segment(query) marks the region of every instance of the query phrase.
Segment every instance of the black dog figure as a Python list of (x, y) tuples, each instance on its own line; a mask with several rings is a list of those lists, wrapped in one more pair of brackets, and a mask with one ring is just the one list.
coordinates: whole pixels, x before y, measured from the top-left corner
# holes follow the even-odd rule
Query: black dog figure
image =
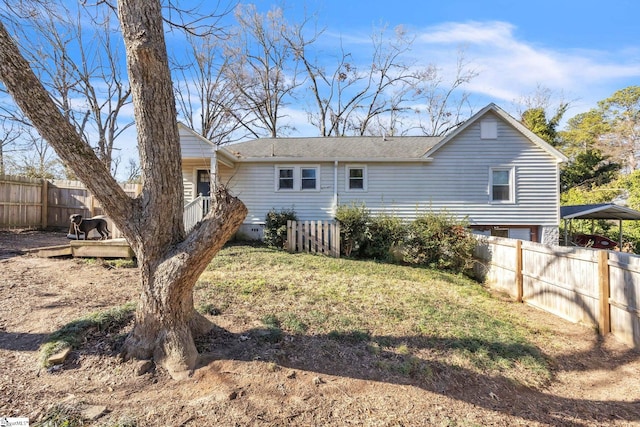
[(80, 240), (79, 234), (84, 232), (84, 240), (87, 240), (88, 233), (95, 228), (101, 237), (100, 240), (108, 239), (110, 232), (107, 227), (107, 222), (104, 218), (99, 218), (83, 219), (82, 215), (78, 214), (74, 214), (70, 216), (70, 220), (73, 226), (76, 236), (76, 240)]

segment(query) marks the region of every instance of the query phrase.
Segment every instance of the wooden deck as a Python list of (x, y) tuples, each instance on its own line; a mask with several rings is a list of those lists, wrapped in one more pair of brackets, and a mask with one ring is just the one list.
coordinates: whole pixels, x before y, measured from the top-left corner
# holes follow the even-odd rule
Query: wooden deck
[(32, 249), (27, 252), (39, 257), (56, 257), (65, 256), (82, 257), (105, 258), (133, 258), (135, 254), (123, 237), (117, 239), (101, 240), (77, 240), (71, 241), (66, 245), (59, 245)]

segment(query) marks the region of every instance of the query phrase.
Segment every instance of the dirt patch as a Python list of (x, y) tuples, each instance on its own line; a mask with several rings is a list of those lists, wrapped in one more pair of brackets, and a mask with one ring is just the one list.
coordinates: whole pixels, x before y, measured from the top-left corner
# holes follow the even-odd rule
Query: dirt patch
[(640, 425), (640, 355), (609, 337), (600, 340), (591, 328), (565, 322), (553, 316), (524, 305), (513, 304), (513, 310), (534, 324), (560, 331), (553, 342), (535, 343), (554, 365), (554, 376), (549, 386), (540, 390), (519, 386), (504, 379), (478, 375), (444, 365), (430, 365), (430, 377), (418, 377), (378, 370), (360, 343), (343, 343), (312, 336), (286, 336), (274, 342), (258, 327), (223, 314), (211, 317), (219, 327), (198, 343), (203, 354), (202, 362), (191, 378), (178, 382), (170, 380), (161, 370), (138, 375), (139, 362), (121, 362), (117, 356), (119, 337), (106, 334), (90, 335), (82, 349), (74, 352), (63, 366), (48, 370), (38, 367), (38, 348), (48, 334), (81, 315), (134, 301), (138, 294), (136, 269), (115, 269), (101, 262), (75, 259), (42, 259), (23, 254), (28, 248), (66, 244), (65, 233), (0, 232), (0, 307), (0, 416), (29, 417), (33, 424), (57, 405), (74, 410), (90, 404), (107, 410), (89, 425), (186, 426), (310, 426), (343, 425), (400, 426), (429, 425), (466, 426), (559, 425), (576, 426), (617, 425)]

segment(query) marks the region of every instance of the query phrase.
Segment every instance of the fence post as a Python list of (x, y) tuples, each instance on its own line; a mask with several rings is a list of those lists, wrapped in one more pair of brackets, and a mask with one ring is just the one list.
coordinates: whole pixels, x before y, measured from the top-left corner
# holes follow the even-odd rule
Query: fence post
[(310, 230), (309, 234), (310, 246), (309, 252), (312, 253), (317, 253), (317, 240), (316, 235), (317, 237), (316, 229), (317, 225), (317, 221), (311, 221), (310, 224)]
[(522, 240), (516, 240), (516, 263), (515, 267), (517, 292), (517, 302), (523, 302), (523, 272), (522, 274), (523, 267), (522, 244)]
[(331, 248), (332, 254), (337, 258), (341, 257), (340, 256), (340, 246), (341, 248), (340, 239), (340, 223), (337, 221), (335, 221), (333, 229), (333, 235), (331, 240), (332, 250)]
[(599, 309), (600, 313), (599, 318), (599, 331), (600, 335), (605, 335), (610, 332), (610, 306), (609, 302), (610, 294), (609, 266), (608, 261), (609, 253), (605, 250), (600, 250), (598, 253), (598, 266), (599, 298)]
[(322, 245), (322, 250), (323, 254), (328, 255), (332, 255), (329, 249), (329, 235), (330, 223), (327, 221), (322, 221), (323, 230)]
[(42, 202), (41, 209), (41, 225), (42, 229), (46, 229), (48, 225), (48, 181), (43, 178), (42, 183), (41, 198)]
[(292, 254), (295, 250), (296, 243), (295, 239), (295, 235), (296, 221), (291, 220), (287, 220), (287, 250)]

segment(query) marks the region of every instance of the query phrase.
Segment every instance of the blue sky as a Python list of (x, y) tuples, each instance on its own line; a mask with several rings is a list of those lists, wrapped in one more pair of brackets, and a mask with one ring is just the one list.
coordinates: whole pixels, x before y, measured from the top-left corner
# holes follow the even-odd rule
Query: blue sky
[[(616, 0), (608, 1), (584, 0), (492, 1), (460, 0), (434, 1), (430, 0), (366, 1), (309, 0), (305, 2), (285, 3), (286, 17), (301, 16), (304, 11), (317, 12), (319, 25), (325, 28), (325, 35), (339, 37), (343, 40), (363, 40), (370, 36), (374, 27), (386, 24), (391, 28), (401, 24), (417, 37), (412, 52), (425, 63), (435, 63), (444, 70), (453, 69), (458, 49), (464, 49), (466, 59), (479, 74), (468, 88), (478, 109), (492, 101), (513, 113), (514, 103), (518, 98), (532, 94), (539, 85), (547, 88), (571, 103), (567, 118), (596, 106), (597, 102), (625, 87), (640, 84), (640, 2), (633, 0)], [(273, 5), (273, 1), (260, 0), (254, 2), (263, 12)]]
[[(462, 48), (467, 62), (478, 74), (465, 89), (469, 94), (473, 110), (477, 111), (492, 101), (516, 117), (518, 112), (517, 100), (534, 93), (537, 87), (547, 88), (555, 95), (555, 102), (570, 101), (570, 108), (565, 115), (565, 120), (597, 106), (597, 102), (610, 96), (617, 90), (633, 85), (640, 85), (640, 1), (634, 0), (538, 0), (534, 2), (477, 0), (310, 0), (253, 0), (259, 11), (265, 12), (275, 6), (284, 7), (287, 20), (297, 22), (306, 14), (316, 13), (318, 26), (325, 29), (317, 45), (329, 60), (340, 44), (363, 61), (370, 57), (371, 34), (385, 24), (391, 29), (401, 25), (415, 38), (410, 59), (420, 65), (436, 64), (444, 76), (452, 76), (455, 70), (458, 53)], [(303, 105), (288, 105), (284, 112), (297, 131), (290, 136), (317, 136), (318, 131), (310, 125)], [(117, 142), (124, 157), (135, 154), (135, 135), (125, 135)], [(200, 0), (182, 0), (179, 4), (212, 8), (217, 3)], [(169, 35), (168, 42), (180, 42), (180, 36), (173, 40)], [(131, 118), (131, 107), (122, 112)], [(62, 0), (76, 5), (76, 0)], [(223, 4), (234, 0), (220, 0)]]

